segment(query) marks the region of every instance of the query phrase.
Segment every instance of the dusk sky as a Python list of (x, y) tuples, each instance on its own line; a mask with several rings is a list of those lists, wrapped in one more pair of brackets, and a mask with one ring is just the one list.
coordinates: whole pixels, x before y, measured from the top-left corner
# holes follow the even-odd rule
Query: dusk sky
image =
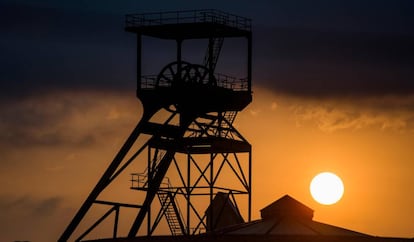
[[(377, 236), (414, 237), (414, 175), (414, 2), (409, 0), (285, 1), (183, 1), (98, 1), (58, 1), (0, 0), (0, 183), (0, 241), (28, 240), (33, 241), (56, 241), (138, 121), (142, 112), (141, 105), (135, 94), (136, 48), (135, 35), (124, 31), (124, 14), (213, 8), (251, 18), (253, 35), (253, 102), (236, 118), (236, 127), (253, 146), (253, 219), (260, 219), (259, 210), (287, 193), (316, 211), (314, 220)], [(316, 203), (308, 192), (312, 177), (323, 171), (333, 171), (342, 178), (345, 188), (344, 197), (336, 204), (328, 206)], [(143, 60), (158, 60), (161, 50), (144, 54)]]

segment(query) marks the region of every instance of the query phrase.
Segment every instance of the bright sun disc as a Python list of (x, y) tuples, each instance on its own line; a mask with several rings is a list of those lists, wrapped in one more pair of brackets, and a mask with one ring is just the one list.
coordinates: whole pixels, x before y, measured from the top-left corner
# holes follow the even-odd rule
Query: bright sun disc
[(344, 188), (342, 181), (338, 176), (333, 173), (329, 172), (324, 172), (315, 176), (312, 180), (310, 186), (310, 191), (313, 198), (318, 202), (325, 205), (330, 205), (335, 203), (339, 201), (343, 196)]

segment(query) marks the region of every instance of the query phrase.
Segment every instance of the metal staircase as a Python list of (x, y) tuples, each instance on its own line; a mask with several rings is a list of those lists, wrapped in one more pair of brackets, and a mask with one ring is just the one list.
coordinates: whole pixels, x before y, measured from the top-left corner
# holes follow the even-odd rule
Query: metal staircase
[(225, 111), (227, 112), (222, 112), (215, 115), (211, 114), (203, 116), (201, 120), (196, 120), (191, 126), (189, 130), (192, 131), (191, 137), (215, 137), (228, 138), (233, 139), (234, 128), (232, 125), (237, 115), (238, 111)]
[(182, 235), (185, 234), (185, 227), (182, 219), (182, 215), (179, 208), (177, 202), (176, 204), (175, 196), (173, 196), (172, 192), (165, 192), (159, 191), (157, 195), (161, 204), (161, 213), (163, 213), (166, 219), (172, 235), (174, 236), (178, 235)]
[(221, 137), (227, 137), (230, 133), (231, 135), (231, 127), (236, 117), (238, 112), (236, 111), (227, 111), (222, 114), (222, 118), (220, 121), (219, 127), (222, 127), (222, 129), (219, 135)]
[[(213, 38), (209, 40), (211, 43), (212, 44), (209, 44), (207, 49), (206, 52), (203, 64), (205, 66), (213, 71), (214, 71), (217, 64), (218, 59), (223, 45), (224, 39), (225, 38)], [(210, 54), (211, 52), (212, 56), (210, 58)], [(211, 60), (211, 64), (210, 62)]]
[[(182, 218), (182, 214), (175, 196), (177, 191), (174, 191), (167, 177), (165, 177), (157, 193), (157, 196), (161, 206), (161, 208), (156, 219), (155, 220), (157, 225), (159, 223), (163, 216), (165, 217), (172, 235), (182, 235), (186, 234), (185, 225)], [(147, 191), (148, 189), (148, 175), (147, 170), (142, 173), (131, 173), (131, 189)]]

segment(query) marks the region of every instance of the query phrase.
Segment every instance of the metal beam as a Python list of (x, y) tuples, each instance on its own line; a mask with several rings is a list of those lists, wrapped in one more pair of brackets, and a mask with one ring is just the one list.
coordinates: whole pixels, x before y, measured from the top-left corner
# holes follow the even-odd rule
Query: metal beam
[(142, 125), (147, 122), (150, 116), (149, 114), (144, 116), (134, 129), (109, 166), (96, 185), (82, 205), (70, 223), (61, 236), (58, 241), (61, 242), (66, 242), (70, 237), (86, 214), (101, 192), (110, 184), (112, 175), (114, 174), (128, 152), (137, 139), (141, 131)]

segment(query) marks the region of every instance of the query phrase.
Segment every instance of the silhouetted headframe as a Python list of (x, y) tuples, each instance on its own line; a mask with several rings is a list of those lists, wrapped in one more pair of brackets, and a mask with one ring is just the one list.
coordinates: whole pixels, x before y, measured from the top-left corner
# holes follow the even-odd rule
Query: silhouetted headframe
[[(169, 228), (171, 236), (194, 235), (213, 230), (218, 226), (251, 220), (251, 168), (252, 164), (251, 145), (233, 125), (238, 112), (243, 110), (252, 100), (252, 36), (250, 19), (216, 10), (177, 11), (126, 15), (125, 30), (137, 36), (137, 96), (143, 106), (143, 116), (58, 241), (67, 241), (76, 233), (77, 241), (87, 239), (102, 222), (114, 216), (113, 229), (109, 237), (115, 238), (126, 237), (133, 238), (140, 234), (151, 236), (155, 234), (162, 223)], [(142, 58), (143, 45), (152, 38), (175, 42), (175, 58), (163, 66), (158, 73), (143, 76), (143, 63), (151, 62)], [(220, 53), (227, 38), (244, 40), (245, 46), (238, 52), (245, 53), (244, 77), (233, 77), (225, 73), (215, 73), (216, 67), (220, 66)], [(130, 173), (131, 189), (137, 199), (136, 203), (121, 201), (115, 196), (102, 198), (114, 180), (126, 173), (133, 163), (136, 170)], [(198, 61), (188, 61), (182, 50), (187, 40), (196, 40), (206, 41), (206, 55)], [(108, 208), (107, 212), (94, 223), (84, 232), (77, 231), (80, 223), (86, 221), (91, 208), (100, 205)], [(135, 216), (129, 226), (129, 232), (123, 236), (119, 234), (120, 221), (123, 217), (120, 212), (125, 209), (134, 210)], [(212, 224), (222, 211), (227, 211), (238, 211), (230, 222)], [(227, 197), (227, 202), (222, 203), (224, 210), (207, 208), (215, 201), (219, 204), (218, 199)], [(138, 138), (146, 141), (137, 142)]]

